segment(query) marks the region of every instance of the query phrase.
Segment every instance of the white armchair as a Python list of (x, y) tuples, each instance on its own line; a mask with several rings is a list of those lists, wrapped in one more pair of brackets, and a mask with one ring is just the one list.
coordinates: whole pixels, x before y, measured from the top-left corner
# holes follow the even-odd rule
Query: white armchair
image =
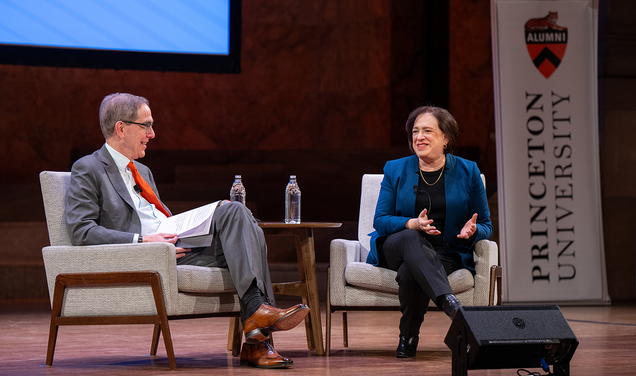
[(227, 269), (176, 265), (175, 245), (164, 243), (122, 244), (90, 246), (72, 246), (65, 222), (65, 208), (66, 196), (70, 181), (70, 172), (43, 171), (40, 175), (41, 186), (51, 246), (42, 249), (52, 309), (46, 365), (52, 365), (58, 329), (59, 325), (88, 325), (153, 323), (154, 328), (150, 354), (156, 355), (160, 335), (162, 333), (171, 369), (177, 369), (168, 322), (171, 319), (230, 316), (234, 321), (232, 336), (232, 352), (235, 357), (240, 353), (242, 335), (239, 317), (240, 303)]
[[(331, 339), (331, 313), (342, 310), (343, 318), (343, 345), (348, 348), (348, 335), (346, 310), (399, 310), (398, 287), (395, 271), (367, 264), (366, 259), (370, 249), (370, 234), (373, 230), (373, 220), (383, 174), (367, 174), (363, 176), (357, 240), (333, 239), (330, 245), (330, 264), (328, 270), (327, 287), (326, 354), (330, 355)], [(474, 255), (476, 273), (474, 277), (468, 269), (457, 270), (448, 276), (451, 287), (463, 306), (481, 306), (492, 305), (495, 300), (494, 295), (496, 277), (501, 275), (498, 263), (498, 249), (495, 241), (483, 240), (476, 243)], [(430, 306), (435, 306), (431, 300)]]

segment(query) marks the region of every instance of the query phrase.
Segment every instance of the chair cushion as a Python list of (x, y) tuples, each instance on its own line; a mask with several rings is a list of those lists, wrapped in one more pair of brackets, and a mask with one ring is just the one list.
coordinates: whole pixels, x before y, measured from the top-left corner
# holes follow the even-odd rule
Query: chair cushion
[(178, 289), (180, 292), (203, 293), (237, 292), (231, 279), (228, 269), (215, 267), (207, 267), (187, 265), (177, 265), (177, 277)]
[[(371, 290), (396, 294), (398, 293), (398, 284), (395, 279), (397, 275), (396, 272), (388, 269), (374, 266), (365, 262), (349, 262), (345, 269), (345, 279), (347, 284)], [(457, 294), (466, 291), (474, 286), (474, 279), (472, 273), (466, 269), (459, 269), (448, 276), (450, 285), (456, 295)]]
[(455, 294), (458, 294), (468, 290), (474, 287), (474, 278), (471, 272), (467, 269), (459, 269), (451, 273), (448, 277), (450, 286)]
[(374, 266), (365, 262), (349, 262), (345, 269), (345, 279), (347, 284), (371, 290), (397, 294), (398, 292), (398, 285), (395, 279), (398, 273), (389, 269)]

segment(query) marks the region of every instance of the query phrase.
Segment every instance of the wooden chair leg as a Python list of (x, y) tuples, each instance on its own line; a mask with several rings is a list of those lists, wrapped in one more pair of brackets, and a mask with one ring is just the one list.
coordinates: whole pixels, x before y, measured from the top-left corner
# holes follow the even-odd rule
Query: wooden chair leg
[[(234, 337), (234, 332), (235, 334), (237, 324), (235, 320), (231, 317), (229, 322), (228, 335), (228, 339), (226, 349), (229, 351), (233, 351)], [(239, 322), (238, 326), (239, 324), (240, 326), (240, 320)]]
[(326, 352), (325, 356), (330, 356), (331, 332), (331, 313), (332, 315), (330, 300), (330, 268), (328, 265), (327, 270), (327, 280), (326, 303)]
[(502, 305), (502, 293), (503, 289), (502, 282), (502, 267), (498, 265), (497, 270), (497, 287), (498, 285), (497, 292), (498, 299), (497, 301), (497, 305)]
[(57, 333), (58, 333), (58, 326), (56, 325), (52, 322), (50, 328), (48, 345), (47, 350), (46, 365), (48, 366), (52, 366), (52, 363), (55, 349)]
[(502, 270), (501, 266), (493, 265), (490, 272), (490, 279), (489, 302), (489, 306), (493, 306), (495, 303), (495, 288), (498, 292), (497, 297), (497, 305), (501, 305), (502, 293), (502, 285), (501, 287), (502, 279)]
[(231, 339), (232, 344), (230, 350), (232, 351), (232, 355), (236, 357), (240, 355), (242, 342), (243, 332), (243, 327), (241, 322), (240, 317), (231, 317), (230, 320), (230, 327), (233, 327), (233, 331)]
[(345, 310), (342, 314), (343, 320), (343, 345), (346, 349), (348, 346), (348, 330), (347, 317), (347, 313)]
[(46, 364), (48, 366), (52, 366), (58, 331), (59, 327), (55, 322), (55, 319), (52, 315), (49, 332), (49, 337), (47, 349)]
[(155, 323), (155, 327), (153, 337), (153, 341), (156, 334), (158, 341), (159, 331), (163, 336), (170, 368), (172, 370), (176, 370), (176, 361), (168, 321), (162, 289), (159, 274), (156, 273), (151, 276), (151, 286), (155, 302), (159, 323)]
[(150, 354), (152, 356), (156, 356), (158, 348), (158, 345), (160, 337), (161, 331), (161, 327), (159, 324), (155, 324), (153, 330), (153, 336), (151, 345)]
[(60, 278), (56, 278), (54, 289), (53, 303), (52, 306), (51, 319), (49, 333), (49, 338), (47, 352), (46, 365), (52, 366), (57, 336), (59, 328), (57, 321), (58, 317), (60, 317), (61, 313), (66, 284)]

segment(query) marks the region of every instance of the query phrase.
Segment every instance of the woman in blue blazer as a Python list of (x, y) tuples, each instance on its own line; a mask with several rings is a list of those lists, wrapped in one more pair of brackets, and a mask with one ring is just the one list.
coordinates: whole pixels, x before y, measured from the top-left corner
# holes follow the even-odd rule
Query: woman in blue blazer
[(449, 285), (447, 275), (461, 268), (467, 268), (474, 274), (473, 248), (475, 243), (492, 235), (492, 227), (485, 189), (476, 163), (448, 154), (455, 148), (459, 131), (455, 119), (445, 109), (425, 106), (412, 111), (406, 123), (406, 128), (410, 147), (415, 155), (387, 162), (384, 168), (384, 176), (374, 218), (374, 227), (376, 231), (372, 233), (371, 250), (367, 259), (368, 263), (397, 271), (401, 316), (400, 325), (400, 340), (396, 353), (398, 358), (415, 357), (419, 338), (419, 331), (431, 298), (452, 320), (461, 305)]

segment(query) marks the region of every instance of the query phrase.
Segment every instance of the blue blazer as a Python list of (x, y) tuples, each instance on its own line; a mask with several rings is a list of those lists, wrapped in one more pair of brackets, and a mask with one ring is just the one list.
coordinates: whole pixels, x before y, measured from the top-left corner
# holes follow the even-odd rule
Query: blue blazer
[[(485, 189), (476, 163), (447, 153), (445, 171), (443, 177), (445, 186), (446, 208), (446, 218), (443, 236), (444, 248), (446, 252), (459, 253), (461, 257), (462, 266), (468, 269), (474, 274), (474, 266), (473, 253), (474, 245), (477, 241), (490, 238), (492, 234), (492, 227)], [(400, 159), (388, 161), (384, 168), (384, 175), (374, 218), (374, 225), (375, 231), (371, 235), (371, 249), (366, 262), (375, 265), (379, 265), (376, 243), (379, 238), (404, 230), (409, 219), (417, 217), (420, 213), (415, 213), (415, 204), (416, 196), (412, 186), (418, 186), (419, 168), (418, 157), (414, 155)], [(473, 243), (467, 246), (457, 237), (464, 225), (474, 213), (478, 213), (477, 224), (477, 233)]]

